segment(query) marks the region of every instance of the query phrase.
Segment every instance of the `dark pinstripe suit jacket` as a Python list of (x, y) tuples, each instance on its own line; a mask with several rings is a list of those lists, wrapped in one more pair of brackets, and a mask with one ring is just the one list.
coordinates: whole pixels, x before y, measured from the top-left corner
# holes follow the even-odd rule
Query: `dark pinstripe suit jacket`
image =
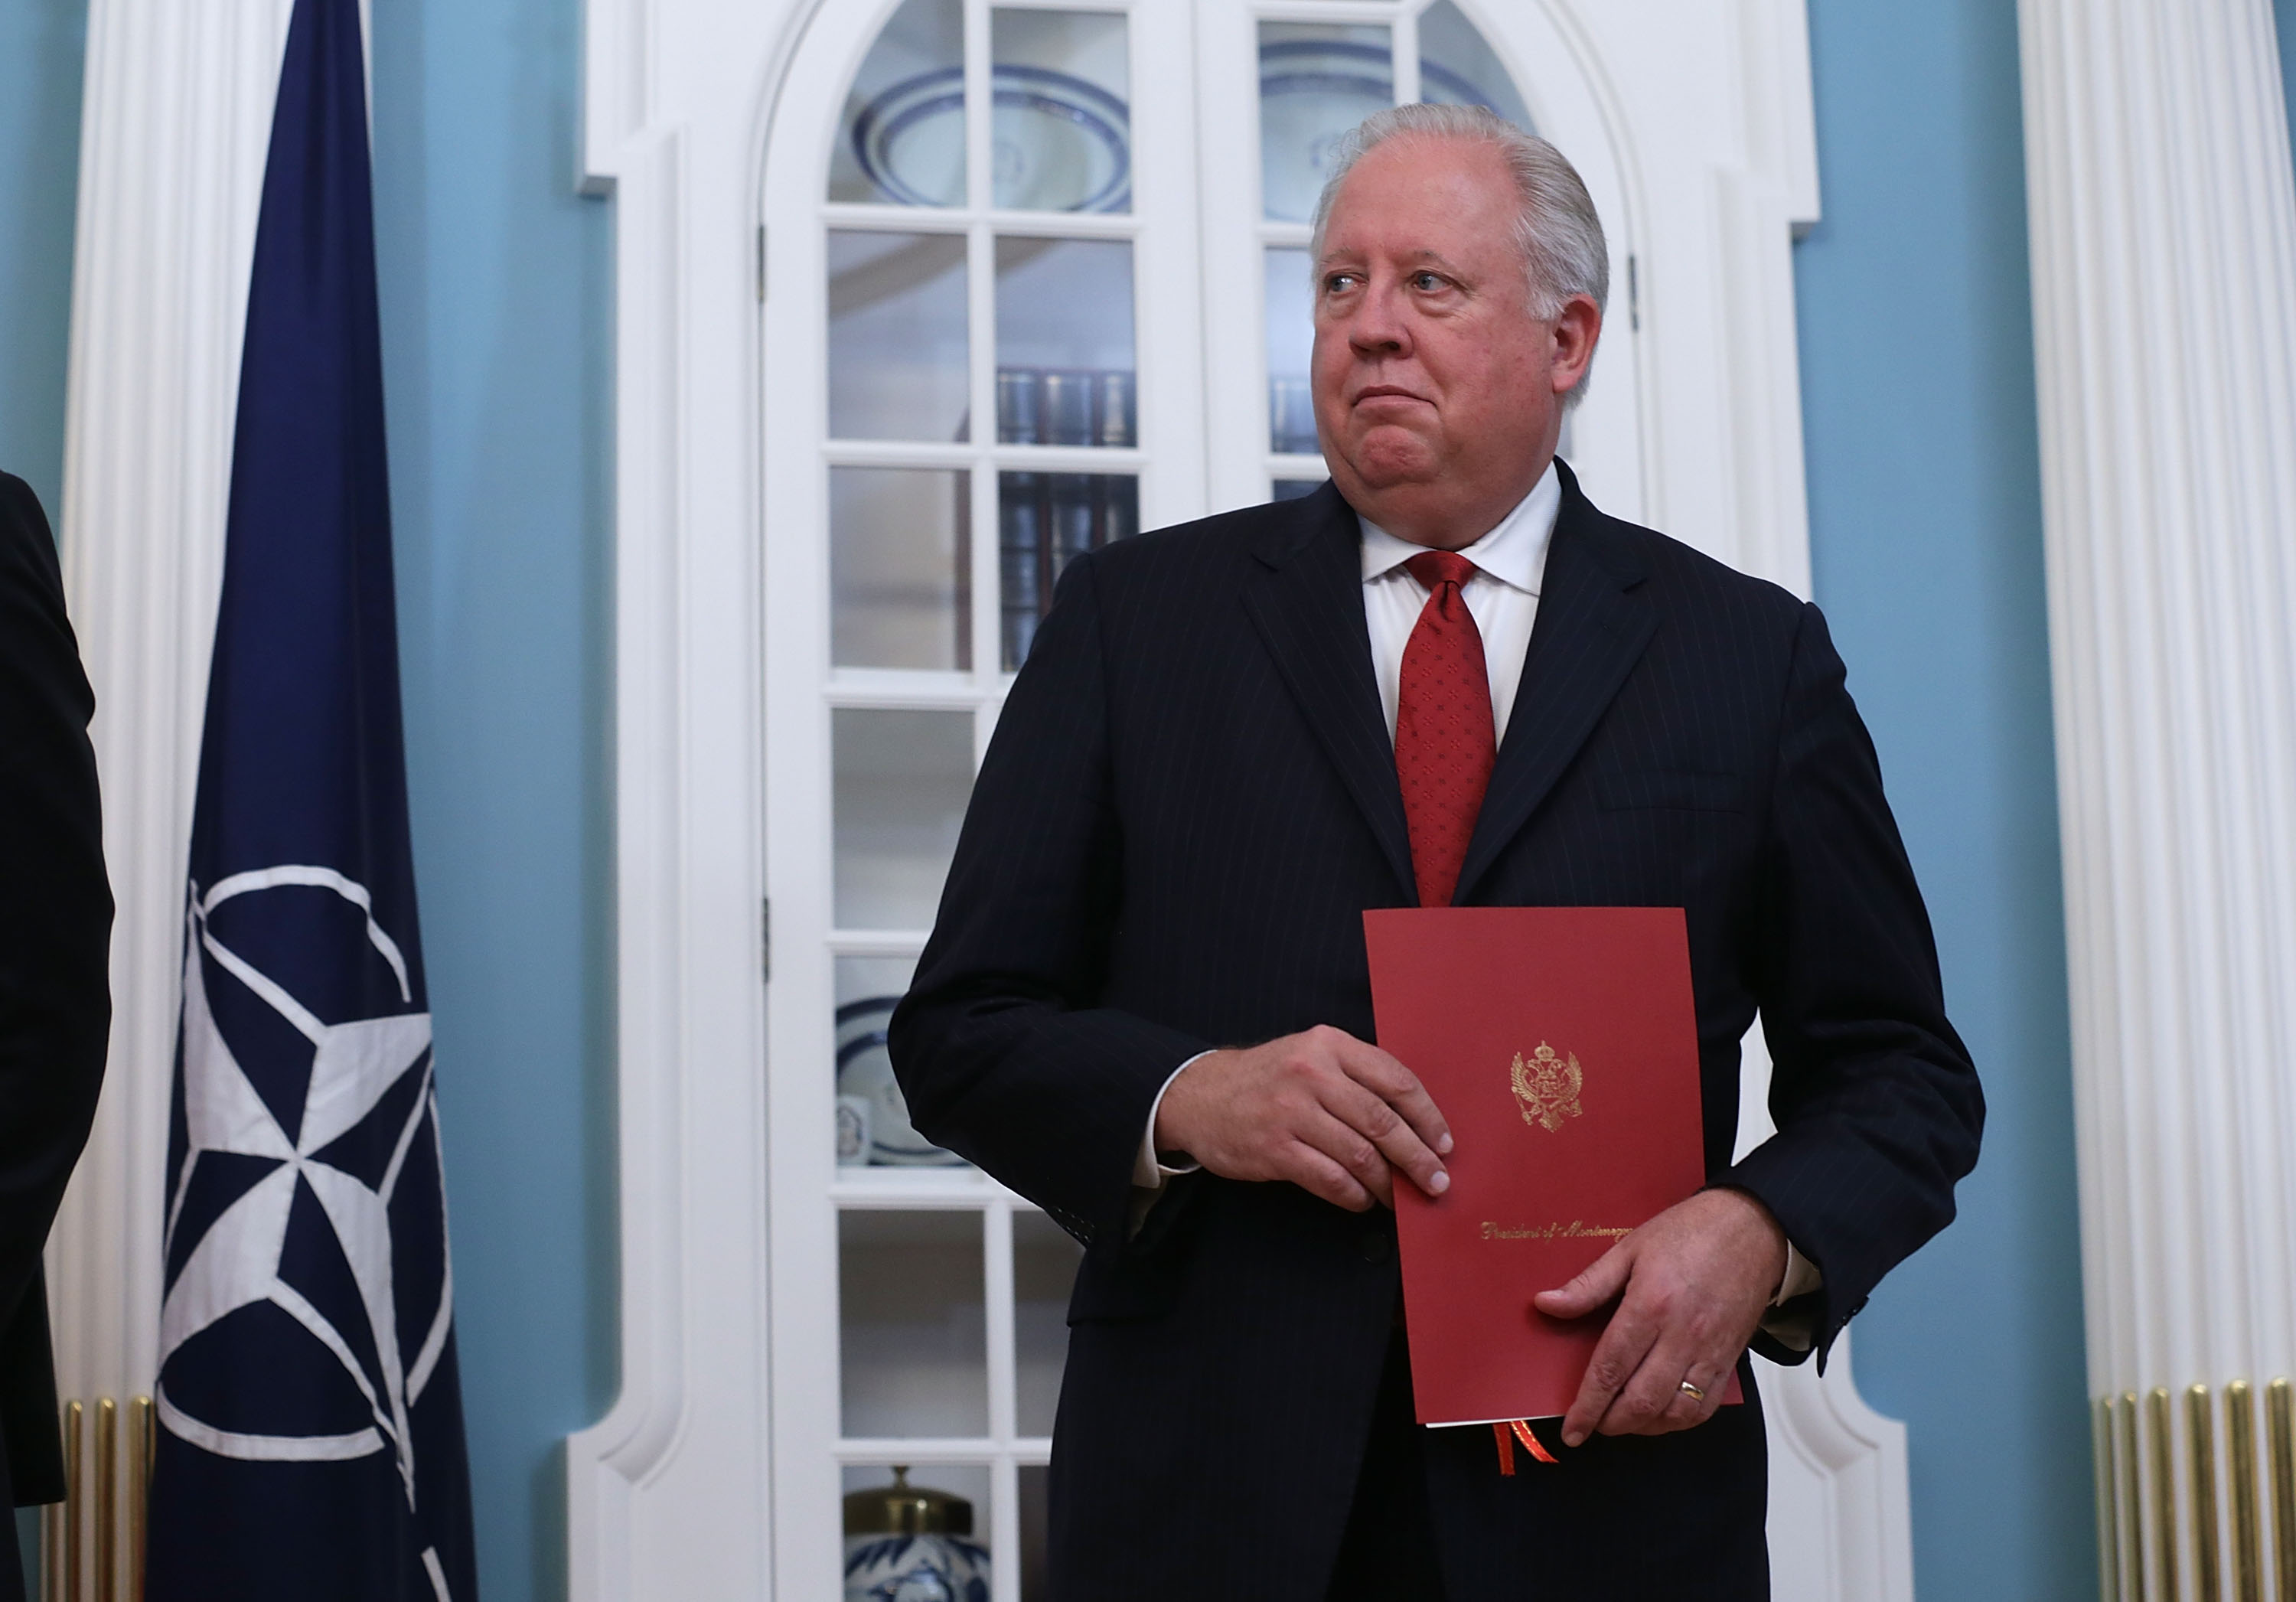
[[(1128, 1241), (1128, 1176), (1152, 1097), (1177, 1064), (1195, 1052), (1329, 1023), (1373, 1036), (1361, 910), (1415, 902), (1404, 814), (1366, 641), (1355, 516), (1329, 484), (1314, 495), (1145, 536), (1077, 560), (1018, 679), (982, 768), (931, 943), (890, 1032), (893, 1059), (919, 1128), (1033, 1199), (1085, 1241), (1053, 1466), (1053, 1563), (1062, 1600), (1322, 1598), (1350, 1496), (1398, 1291), (1391, 1216), (1349, 1214), (1288, 1186), (1182, 1179)], [(1700, 1031), (1709, 1172), (1761, 1198), (1824, 1277), (1815, 1313), (1824, 1347), (1886, 1271), (1952, 1218), (1952, 1186), (1974, 1163), (1983, 1109), (1972, 1066), (1944, 1014), (1932, 938), (1866, 734), (1817, 609), (1592, 506), (1568, 472), (1522, 682), (1457, 890), (1460, 904), (1675, 905), (1686, 908)], [(1561, 1466), (1497, 1477), (1487, 1431), (1431, 1431), (1429, 1475), (1451, 1598), (1763, 1596), (1764, 1448), (1758, 1401), (1676, 1436), (1593, 1441)], [(1740, 1041), (1759, 1011), (1774, 1058), (1776, 1137), (1733, 1167)]]

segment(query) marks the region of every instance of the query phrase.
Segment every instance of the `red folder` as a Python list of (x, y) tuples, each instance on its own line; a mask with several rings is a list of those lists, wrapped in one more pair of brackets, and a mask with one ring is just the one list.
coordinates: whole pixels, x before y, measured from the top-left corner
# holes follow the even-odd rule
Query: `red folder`
[[(1406, 1182), (1395, 1186), (1405, 1299), (1418, 1422), (1435, 1426), (1562, 1416), (1575, 1397), (1609, 1310), (1566, 1323), (1536, 1311), (1532, 1295), (1564, 1285), (1632, 1229), (1704, 1184), (1699, 1059), (1684, 912), (1657, 908), (1443, 908), (1368, 911), (1364, 915), (1379, 1041), (1418, 1076), (1447, 1118), (1455, 1140), (1446, 1195), (1431, 1199)], [(1741, 1400), (1734, 1374), (1725, 1400)]]

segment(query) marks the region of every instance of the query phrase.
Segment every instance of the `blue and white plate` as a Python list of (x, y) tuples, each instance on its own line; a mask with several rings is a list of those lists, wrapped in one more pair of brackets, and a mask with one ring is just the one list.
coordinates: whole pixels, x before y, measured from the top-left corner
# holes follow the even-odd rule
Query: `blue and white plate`
[(868, 1101), (869, 1164), (882, 1166), (963, 1166), (965, 1160), (931, 1143), (914, 1130), (888, 1054), (886, 1026), (899, 998), (878, 996), (849, 1003), (837, 1008), (837, 1093), (841, 1097), (859, 1097)]
[[(1388, 47), (1344, 39), (1270, 41), (1260, 47), (1263, 196), (1266, 217), (1278, 220), (1308, 222), (1330, 169), (1332, 154), (1341, 139), (1365, 118), (1394, 104), (1392, 54)], [(1422, 99), (1429, 103), (1490, 105), (1490, 98), (1462, 75), (1432, 61), (1422, 61)]]
[[(1007, 209), (1066, 212), (1122, 212), (1129, 207), (1128, 108), (1125, 102), (1086, 79), (1046, 68), (1004, 63), (992, 71), (992, 162), (996, 206)], [(916, 75), (888, 87), (857, 116), (851, 127), (852, 153), (865, 176), (889, 201), (907, 205), (951, 206), (962, 203), (965, 189), (963, 69), (950, 66)]]

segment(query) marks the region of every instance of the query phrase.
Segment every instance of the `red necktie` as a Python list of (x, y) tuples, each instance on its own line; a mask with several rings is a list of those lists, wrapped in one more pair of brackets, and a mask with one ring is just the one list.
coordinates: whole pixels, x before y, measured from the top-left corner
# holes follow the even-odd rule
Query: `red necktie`
[(1431, 593), (1402, 655), (1394, 750), (1421, 906), (1450, 905), (1495, 759), (1495, 723), (1482, 641), (1461, 592), (1476, 567), (1457, 553), (1430, 550), (1410, 558), (1405, 566)]

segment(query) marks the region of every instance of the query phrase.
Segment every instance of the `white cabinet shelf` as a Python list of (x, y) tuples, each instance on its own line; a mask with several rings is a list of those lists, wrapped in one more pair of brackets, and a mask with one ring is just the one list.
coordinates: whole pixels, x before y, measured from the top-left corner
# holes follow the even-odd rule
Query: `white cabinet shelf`
[(830, 1188), (830, 1200), (840, 1210), (981, 1209), (999, 1201), (1016, 1211), (1037, 1212), (1034, 1204), (974, 1168), (844, 1168)]
[(985, 1463), (1003, 1452), (1022, 1466), (1048, 1464), (1052, 1442), (1048, 1437), (1017, 1437), (1002, 1446), (988, 1438), (965, 1439), (899, 1438), (840, 1439), (832, 1450), (840, 1464), (871, 1466), (898, 1463), (904, 1466), (971, 1465)]

